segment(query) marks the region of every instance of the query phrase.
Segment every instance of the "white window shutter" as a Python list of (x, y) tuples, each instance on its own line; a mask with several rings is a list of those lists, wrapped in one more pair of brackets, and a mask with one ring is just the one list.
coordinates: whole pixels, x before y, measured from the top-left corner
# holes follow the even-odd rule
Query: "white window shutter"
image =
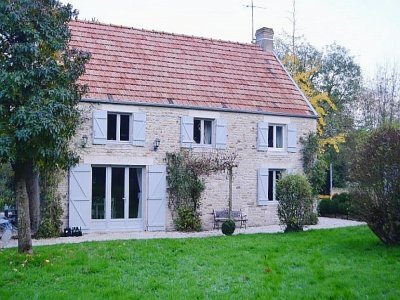
[(226, 149), (227, 145), (227, 125), (225, 120), (223, 119), (216, 119), (216, 127), (215, 125), (216, 131), (216, 140), (215, 138), (216, 144), (216, 149)]
[(104, 144), (106, 143), (107, 135), (107, 111), (101, 110), (95, 110), (93, 113), (93, 144)]
[(181, 147), (186, 148), (192, 148), (193, 140), (193, 131), (194, 121), (193, 117), (189, 116), (182, 116), (181, 119)]
[(70, 169), (69, 192), (69, 227), (80, 227), (84, 230), (88, 230), (90, 225), (91, 213), (91, 165), (87, 164), (81, 164), (74, 167)]
[(267, 151), (268, 149), (268, 123), (266, 122), (260, 122), (258, 123), (257, 134), (257, 150), (260, 151)]
[(258, 173), (257, 192), (257, 199), (258, 205), (266, 205), (268, 202), (268, 176), (269, 170), (265, 168), (266, 169), (258, 169)]
[(155, 165), (148, 167), (148, 190), (147, 213), (147, 227), (148, 231), (161, 231), (165, 230), (166, 216), (166, 165)]
[(132, 141), (133, 145), (138, 146), (144, 147), (145, 145), (146, 122), (146, 114), (143, 112), (136, 112), (133, 114), (133, 118)]
[(297, 152), (297, 131), (296, 124), (288, 124), (288, 136), (287, 151), (290, 152)]

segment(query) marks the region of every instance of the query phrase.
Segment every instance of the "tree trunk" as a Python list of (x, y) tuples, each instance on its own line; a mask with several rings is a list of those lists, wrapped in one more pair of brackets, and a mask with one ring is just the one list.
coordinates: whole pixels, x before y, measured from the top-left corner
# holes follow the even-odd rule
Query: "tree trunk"
[(29, 201), (30, 224), (31, 228), (32, 234), (35, 235), (39, 227), (40, 221), (40, 199), (39, 176), (39, 171), (34, 168), (33, 164), (29, 164), (26, 176), (26, 187), (28, 195)]
[(30, 225), (29, 202), (26, 186), (26, 180), (25, 180), (27, 168), (26, 164), (16, 164), (14, 167), (14, 171), (16, 200), (18, 212), (18, 251), (21, 253), (32, 253), (32, 245)]
[(229, 168), (228, 170), (229, 184), (229, 188), (228, 205), (228, 218), (231, 219), (232, 205), (232, 187), (233, 175), (232, 168)]

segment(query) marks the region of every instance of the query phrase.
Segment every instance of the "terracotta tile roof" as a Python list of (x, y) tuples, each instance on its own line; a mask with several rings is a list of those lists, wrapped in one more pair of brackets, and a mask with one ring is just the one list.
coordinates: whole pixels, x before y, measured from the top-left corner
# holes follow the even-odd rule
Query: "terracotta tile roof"
[(225, 109), (311, 116), (315, 115), (273, 54), (261, 50), (257, 45), (228, 42), (219, 40), (173, 34), (81, 21), (74, 21), (69, 24), (72, 34), (70, 46), (91, 52), (92, 57), (86, 68), (86, 72), (79, 81), (89, 86), (89, 92), (84, 98), (104, 101), (141, 103), (184, 106), (218, 109)]

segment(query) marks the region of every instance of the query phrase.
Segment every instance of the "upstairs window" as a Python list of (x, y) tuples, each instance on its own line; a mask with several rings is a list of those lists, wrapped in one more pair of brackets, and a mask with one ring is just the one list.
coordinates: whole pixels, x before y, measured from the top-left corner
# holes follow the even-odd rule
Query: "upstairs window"
[(104, 145), (109, 142), (126, 144), (129, 142), (135, 146), (144, 147), (146, 143), (145, 139), (146, 133), (146, 113), (142, 112), (125, 113), (109, 112), (105, 110), (93, 110), (93, 145)]
[(220, 118), (216, 119), (196, 118), (189, 116), (181, 116), (181, 130), (180, 135), (181, 147), (185, 148), (202, 147), (209, 148), (214, 147), (217, 149), (226, 149), (227, 145), (227, 124), (225, 120)]
[(283, 138), (284, 126), (282, 125), (269, 125), (268, 128), (268, 148), (274, 148), (281, 149), (284, 147), (283, 142)]
[(213, 122), (212, 120), (202, 119), (196, 119), (195, 117), (194, 121), (193, 130), (193, 139), (195, 144), (202, 145), (211, 145), (212, 143), (212, 128)]
[(129, 141), (130, 139), (130, 127), (131, 118), (129, 114), (109, 113), (107, 115), (107, 140), (112, 141)]

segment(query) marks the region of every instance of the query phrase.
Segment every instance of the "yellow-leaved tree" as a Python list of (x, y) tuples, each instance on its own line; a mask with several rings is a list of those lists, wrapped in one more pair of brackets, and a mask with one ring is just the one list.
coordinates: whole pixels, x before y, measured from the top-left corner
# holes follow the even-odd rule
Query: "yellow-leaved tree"
[(346, 142), (344, 134), (339, 134), (335, 136), (328, 136), (324, 135), (324, 128), (326, 124), (325, 118), (328, 114), (328, 110), (337, 110), (335, 103), (330, 98), (326, 92), (322, 92), (316, 89), (312, 82), (312, 78), (319, 70), (320, 66), (316, 66), (308, 70), (304, 70), (300, 61), (294, 55), (286, 55), (283, 61), (283, 65), (291, 65), (290, 69), (292, 73), (293, 78), (303, 93), (308, 99), (318, 114), (317, 131), (319, 138), (320, 152), (324, 152), (328, 146), (332, 146), (336, 152), (339, 152), (339, 144)]

